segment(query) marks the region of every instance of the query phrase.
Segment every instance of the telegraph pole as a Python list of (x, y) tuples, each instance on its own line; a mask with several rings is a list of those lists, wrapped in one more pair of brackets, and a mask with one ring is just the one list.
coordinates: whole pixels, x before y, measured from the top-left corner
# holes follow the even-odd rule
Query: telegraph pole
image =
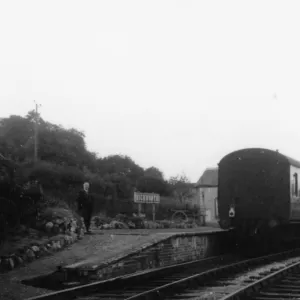
[(34, 135), (34, 161), (36, 164), (38, 157), (38, 119), (39, 121), (38, 108), (42, 105), (38, 104), (34, 99), (35, 107), (35, 118)]

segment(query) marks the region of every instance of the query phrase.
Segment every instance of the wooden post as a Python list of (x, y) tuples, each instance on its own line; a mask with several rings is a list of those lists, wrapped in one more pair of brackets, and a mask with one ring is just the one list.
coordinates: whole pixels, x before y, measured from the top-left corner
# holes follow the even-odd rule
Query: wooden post
[(138, 203), (138, 214), (140, 217), (142, 209), (141, 203)]

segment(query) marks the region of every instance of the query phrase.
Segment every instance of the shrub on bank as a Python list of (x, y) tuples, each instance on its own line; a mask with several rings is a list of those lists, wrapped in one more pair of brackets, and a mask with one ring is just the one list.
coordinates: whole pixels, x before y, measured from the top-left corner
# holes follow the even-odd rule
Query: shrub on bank
[(195, 228), (199, 226), (193, 220), (189, 220), (188, 222), (182, 221), (184, 222), (176, 222), (168, 220), (163, 220), (152, 222), (154, 221), (149, 220), (139, 217), (131, 217), (124, 214), (119, 214), (114, 218), (108, 218), (103, 215), (93, 217), (93, 221), (96, 227), (102, 229), (156, 229), (173, 228), (184, 229), (191, 228)]

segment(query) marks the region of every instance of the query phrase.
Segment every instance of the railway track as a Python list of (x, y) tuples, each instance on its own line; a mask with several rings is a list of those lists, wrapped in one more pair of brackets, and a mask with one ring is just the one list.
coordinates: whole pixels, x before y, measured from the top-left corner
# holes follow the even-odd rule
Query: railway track
[(284, 299), (300, 299), (300, 258), (296, 262), (288, 262), (276, 271), (271, 272), (267, 272), (261, 278), (257, 278), (247, 285), (237, 290), (226, 296), (222, 297), (222, 300), (235, 300), (239, 299), (256, 300)]
[(199, 260), (161, 268), (152, 270), (148, 270), (103, 281), (93, 283), (48, 294), (28, 299), (26, 300), (32, 300), (45, 299), (49, 300), (56, 299), (74, 299), (78, 300), (97, 299), (125, 299), (140, 292), (148, 290), (152, 288), (161, 286), (195, 274), (209, 270), (217, 266), (222, 266), (231, 263), (237, 262), (242, 259), (235, 255), (222, 255), (214, 257)]
[[(241, 299), (247, 299), (252, 292), (257, 292), (258, 288), (266, 284), (263, 278), (271, 278), (290, 268), (300, 265), (299, 259), (300, 249), (284, 252), (247, 260), (212, 269), (160, 287), (126, 298), (126, 300), (154, 299), (179, 300), (187, 299), (192, 300), (211, 299), (215, 300), (220, 299), (224, 300)], [(269, 298), (258, 296), (250, 299), (255, 299), (259, 300), (266, 299), (279, 299), (279, 297)], [(298, 280), (300, 281), (300, 270)], [(299, 289), (299, 298), (300, 296), (300, 287)]]
[(266, 276), (295, 263), (299, 259), (295, 257), (300, 255), (300, 249), (296, 249), (274, 254), (243, 260), (237, 257), (229, 256), (225, 256), (215, 257), (199, 261), (164, 268), (134, 275), (129, 275), (114, 279), (53, 293), (43, 296), (32, 298), (31, 299), (57, 300), (62, 299), (91, 300), (101, 299), (103, 300), (122, 299), (126, 300), (147, 299), (219, 299), (239, 299), (250, 291), (253, 284)]

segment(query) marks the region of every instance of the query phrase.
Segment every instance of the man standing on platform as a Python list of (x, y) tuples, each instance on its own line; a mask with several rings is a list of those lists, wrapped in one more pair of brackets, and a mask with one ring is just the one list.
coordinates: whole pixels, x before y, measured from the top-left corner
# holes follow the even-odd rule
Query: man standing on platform
[(90, 183), (86, 182), (83, 185), (83, 190), (80, 191), (77, 200), (78, 206), (78, 210), (81, 216), (83, 217), (87, 233), (91, 233), (90, 229), (91, 221), (93, 210), (94, 203), (92, 195), (90, 195), (89, 190), (89, 184)]

